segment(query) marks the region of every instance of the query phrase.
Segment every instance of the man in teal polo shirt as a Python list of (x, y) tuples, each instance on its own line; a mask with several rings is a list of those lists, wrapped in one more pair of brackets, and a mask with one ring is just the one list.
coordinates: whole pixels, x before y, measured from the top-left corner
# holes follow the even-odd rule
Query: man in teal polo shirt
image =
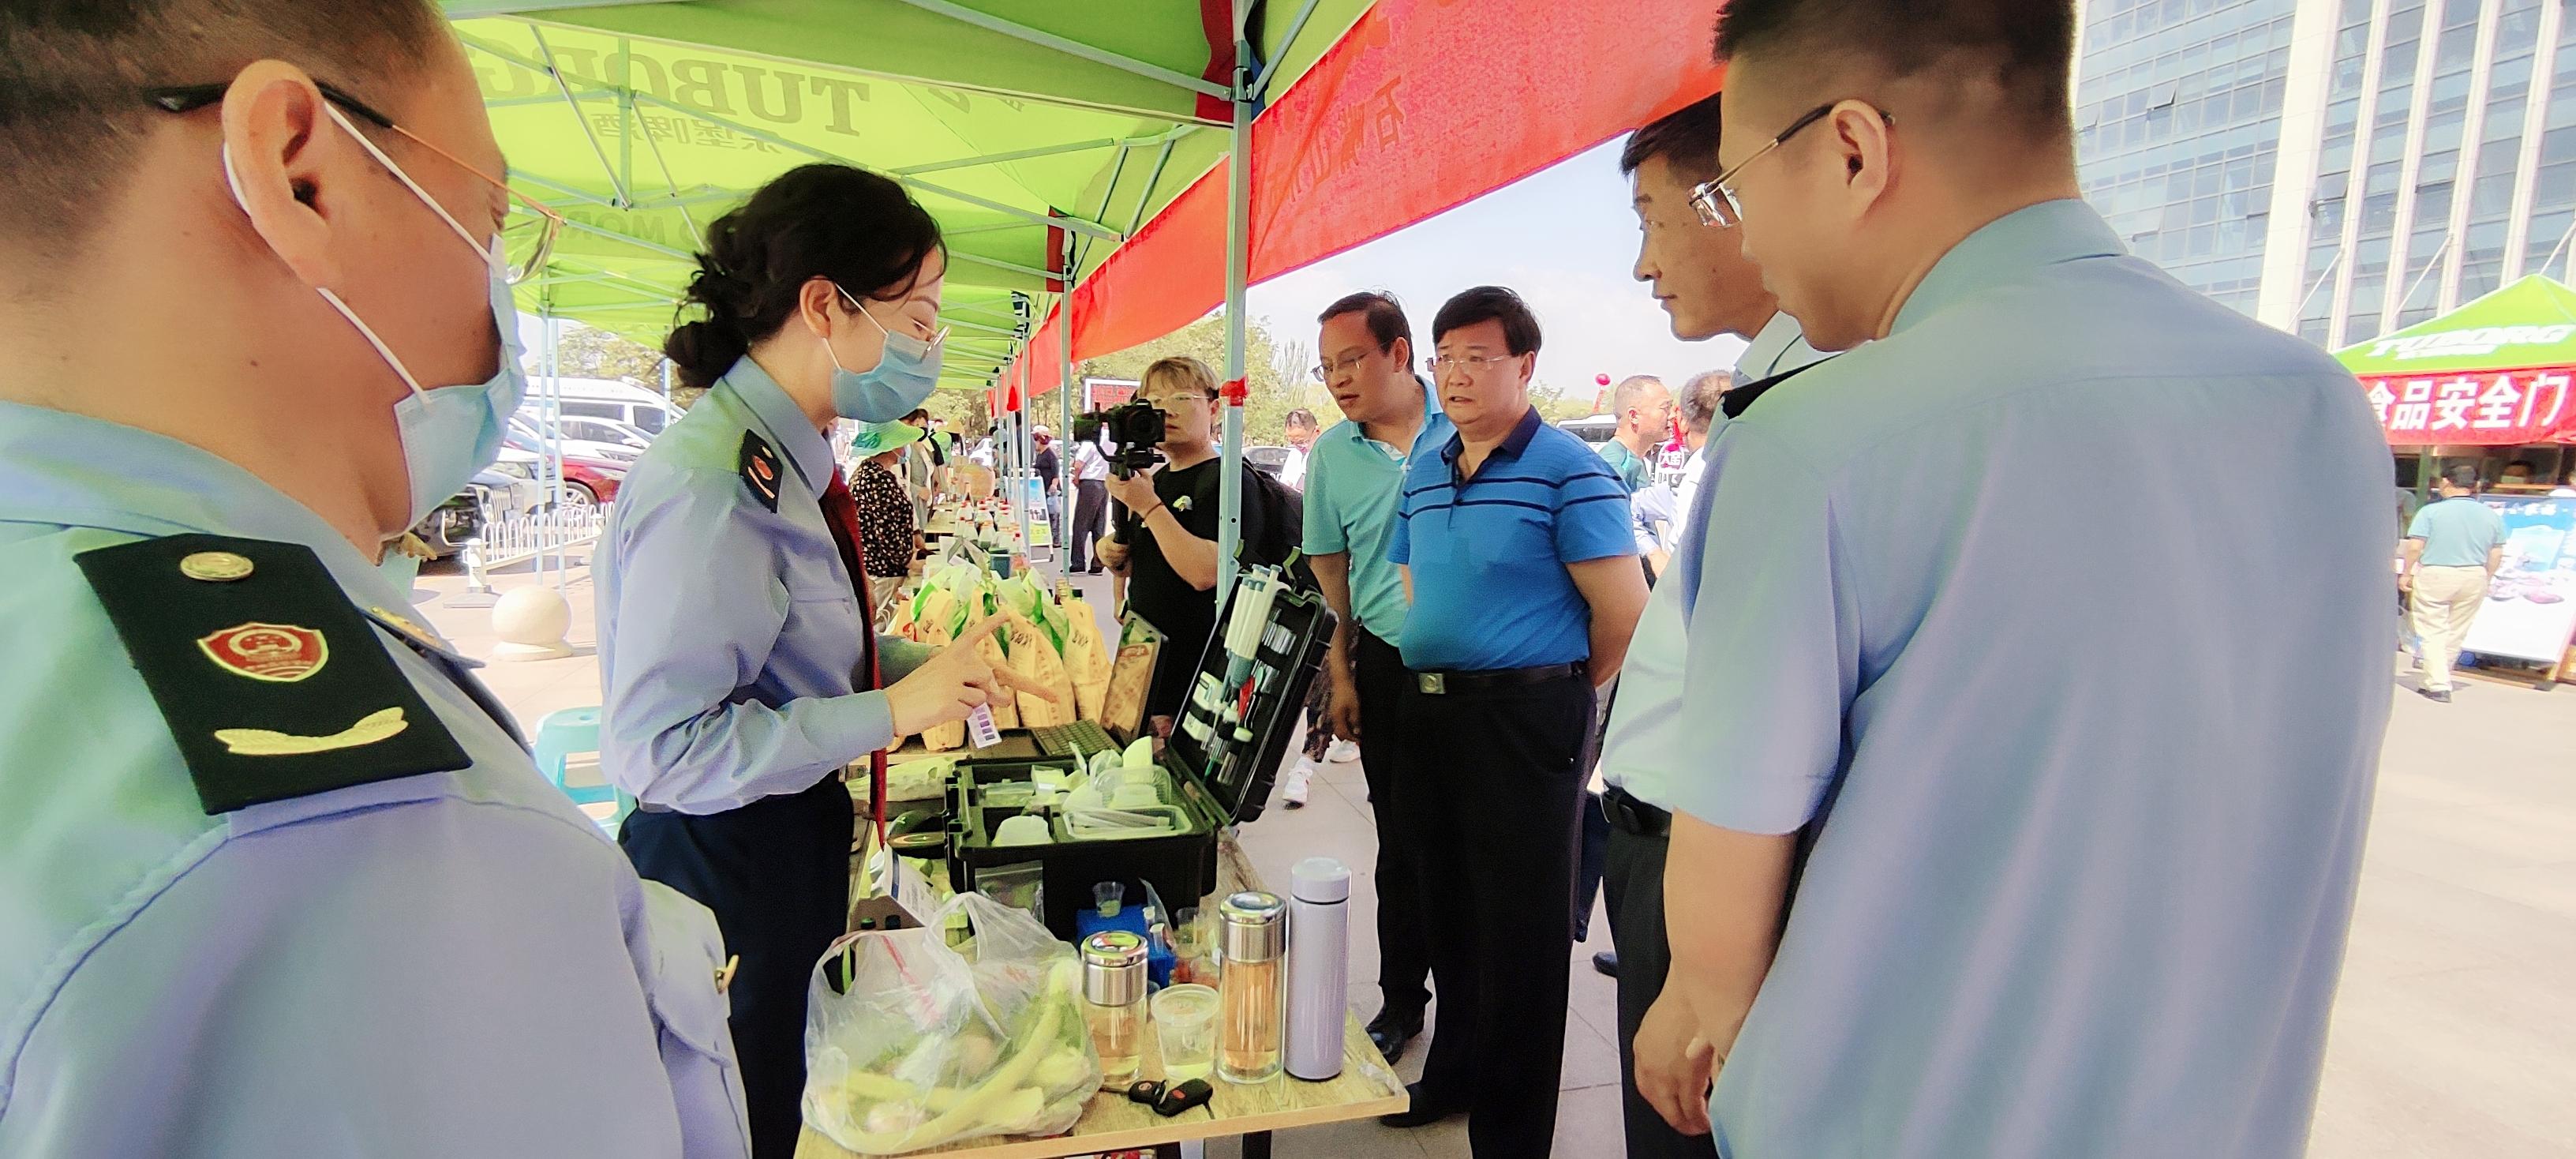
[(2477, 500), (2478, 470), (2473, 464), (2454, 466), (2435, 483), (2440, 499), (2421, 508), (2411, 519), (2403, 545), (2404, 570), (2400, 578), (2401, 590), (2409, 592), (2414, 631), (2421, 639), (2422, 695), (2439, 703), (2451, 702), (2452, 669), (2473, 620), (2486, 600), (2491, 579), (2501, 565), (2506, 529), (2496, 510)]
[(1612, 406), (1619, 425), (1612, 438), (1599, 445), (1599, 453), (1633, 495), (1655, 483), (1654, 458), (1661, 444), (1670, 437), (1675, 415), (1675, 398), (1667, 385), (1652, 375), (1635, 375), (1621, 381), (1612, 389)]
[(1412, 1127), (1466, 1110), (1473, 1152), (1481, 1159), (1547, 1155), (1554, 1123), (1568, 997), (1578, 816), (1597, 687), (1615, 677), (1648, 592), (1635, 552), (1627, 490), (1596, 453), (1574, 436), (1542, 422), (1527, 397), (1540, 340), (1538, 323), (1516, 294), (1490, 285), (1453, 296), (1434, 319), (1439, 399), (1457, 431), (1408, 463), (1388, 558), (1401, 565), (1413, 599), (1400, 648), (1413, 677), (1397, 715), (1405, 737), (1396, 803), (1423, 876), (1441, 1007), (1428, 1061), (1407, 1112), (1384, 1121)]
[(1325, 668), (1331, 689), (1329, 717), (1334, 733), (1358, 742), (1378, 832), (1377, 874), (1381, 1007), (1367, 1032), (1391, 1062), (1420, 1030), (1429, 998), (1430, 949), (1412, 850), (1392, 804), (1398, 792), (1395, 713), (1408, 675), (1399, 651), (1408, 605), (1402, 578), (1387, 556), (1408, 461), (1421, 447), (1438, 448), (1453, 430), (1422, 382), (1413, 375), (1411, 328), (1400, 304), (1390, 295), (1363, 291), (1337, 300), (1321, 314), (1318, 371), (1345, 417), (1313, 442), (1306, 468), (1303, 547), (1337, 621)]

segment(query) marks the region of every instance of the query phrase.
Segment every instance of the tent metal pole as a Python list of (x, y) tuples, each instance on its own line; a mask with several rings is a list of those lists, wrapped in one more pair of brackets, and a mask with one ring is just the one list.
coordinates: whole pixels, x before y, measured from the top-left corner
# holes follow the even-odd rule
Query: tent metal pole
[(1228, 97), (1226, 90), (1201, 78), (1117, 54), (1061, 36), (1024, 26), (945, 0), (902, 0), (913, 6), (1036, 45), (1212, 97)]
[(1069, 575), (1070, 548), (1077, 497), (1072, 443), (1076, 410), (1074, 400), (1076, 387), (1072, 356), (1073, 304), (1071, 264), (1072, 240), (1071, 235), (1059, 235), (1059, 246), (1067, 269), (1065, 291), (1061, 296), (1062, 324), (1059, 329), (1060, 405), (1060, 423), (1056, 433), (1058, 446), (1058, 485), (1059, 505), (1062, 515), (1054, 535), (1054, 555), (1060, 576)]
[(1123, 149), (1155, 146), (1179, 138), (1188, 130), (1184, 127), (1177, 126), (1164, 132), (1124, 138), (1104, 138), (1075, 143), (1039, 147), (901, 167), (888, 171), (899, 176), (1003, 163), (1113, 147)]
[(2446, 230), (2440, 245), (2428, 259), (2424, 268), (2408, 287), (2395, 308), (2396, 313), (2402, 315), (2412, 298), (2430, 276), (2440, 269), (2443, 256), (2449, 250), (2453, 239), (2451, 233)]
[[(1225, 317), (1225, 381), (1232, 383), (1245, 377), (1249, 141), (1252, 118), (1251, 53), (1246, 24), (1250, 0), (1232, 0), (1235, 53), (1232, 100), (1233, 117), (1228, 156), (1228, 194)], [(1222, 409), (1223, 426), (1218, 572), (1214, 598), (1221, 609), (1234, 591), (1243, 506), (1242, 453), (1243, 405), (1231, 396)]]
[(559, 93), (569, 108), (614, 190), (619, 208), (631, 204), (627, 186), (617, 166), (611, 162), (587, 118), (583, 116), (579, 104), (556, 61), (541, 28), (531, 25), (531, 31), (548, 75), (554, 80)]
[(1167, 141), (1162, 147), (1140, 194), (1127, 231), (1131, 236), (1140, 229), (1155, 187), (1159, 182), (1174, 149), (1175, 142)]
[(1305, 0), (1286, 28), (1284, 35), (1277, 47), (1277, 56), (1264, 64), (1251, 86), (1254, 93), (1266, 93), (1271, 78), (1289, 54), (1297, 38), (1321, 0)]

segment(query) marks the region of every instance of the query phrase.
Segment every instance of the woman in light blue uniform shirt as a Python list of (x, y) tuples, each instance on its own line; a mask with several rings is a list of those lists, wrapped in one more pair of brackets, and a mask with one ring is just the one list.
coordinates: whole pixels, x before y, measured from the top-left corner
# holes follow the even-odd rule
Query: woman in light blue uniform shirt
[(640, 872), (709, 906), (740, 966), (729, 993), (756, 1157), (790, 1156), (798, 1134), (805, 999), (810, 969), (845, 926), (854, 810), (841, 771), (925, 727), (959, 719), (1012, 678), (979, 662), (970, 644), (937, 654), (870, 629), (853, 509), (824, 433), (836, 419), (898, 420), (928, 395), (938, 374), (943, 253), (936, 223), (890, 179), (849, 166), (809, 165), (782, 175), (713, 225), (688, 297), (708, 316), (676, 328), (665, 346), (683, 382), (708, 392), (637, 461), (611, 511), (596, 601), (604, 706), (601, 761), (609, 778), (638, 801), (619, 838)]

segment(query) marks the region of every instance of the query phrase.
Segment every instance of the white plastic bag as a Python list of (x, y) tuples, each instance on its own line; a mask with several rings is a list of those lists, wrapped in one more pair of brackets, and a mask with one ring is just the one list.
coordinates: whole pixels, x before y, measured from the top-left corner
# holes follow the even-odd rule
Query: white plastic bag
[[(1072, 1128), (1103, 1077), (1079, 1003), (1079, 967), (1074, 952), (1029, 915), (974, 892), (944, 904), (917, 929), (862, 935), (838, 945), (818, 964), (811, 980), (805, 1043), (808, 1071), (802, 1111), (805, 1122), (852, 1152), (884, 1156), (988, 1136), (1053, 1134)], [(975, 933), (971, 942), (951, 950), (943, 932), (962, 913)]]

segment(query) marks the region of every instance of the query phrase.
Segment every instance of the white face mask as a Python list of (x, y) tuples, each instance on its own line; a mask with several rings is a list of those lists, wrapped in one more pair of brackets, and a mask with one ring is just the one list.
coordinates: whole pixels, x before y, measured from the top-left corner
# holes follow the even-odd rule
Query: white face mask
[[(470, 246), (485, 256), (490, 270), (491, 317), (499, 342), (499, 367), (482, 383), (426, 389), (374, 331), (332, 289), (316, 286), (315, 291), (359, 332), (411, 390), (393, 411), (409, 481), (409, 523), (416, 523), (466, 487), (474, 475), (495, 462), (509, 415), (515, 412), (527, 391), (517, 325), (500, 237), (481, 243), (336, 108), (325, 104), (327, 115)], [(238, 205), (244, 200), (227, 144), (222, 156), (227, 181)]]

